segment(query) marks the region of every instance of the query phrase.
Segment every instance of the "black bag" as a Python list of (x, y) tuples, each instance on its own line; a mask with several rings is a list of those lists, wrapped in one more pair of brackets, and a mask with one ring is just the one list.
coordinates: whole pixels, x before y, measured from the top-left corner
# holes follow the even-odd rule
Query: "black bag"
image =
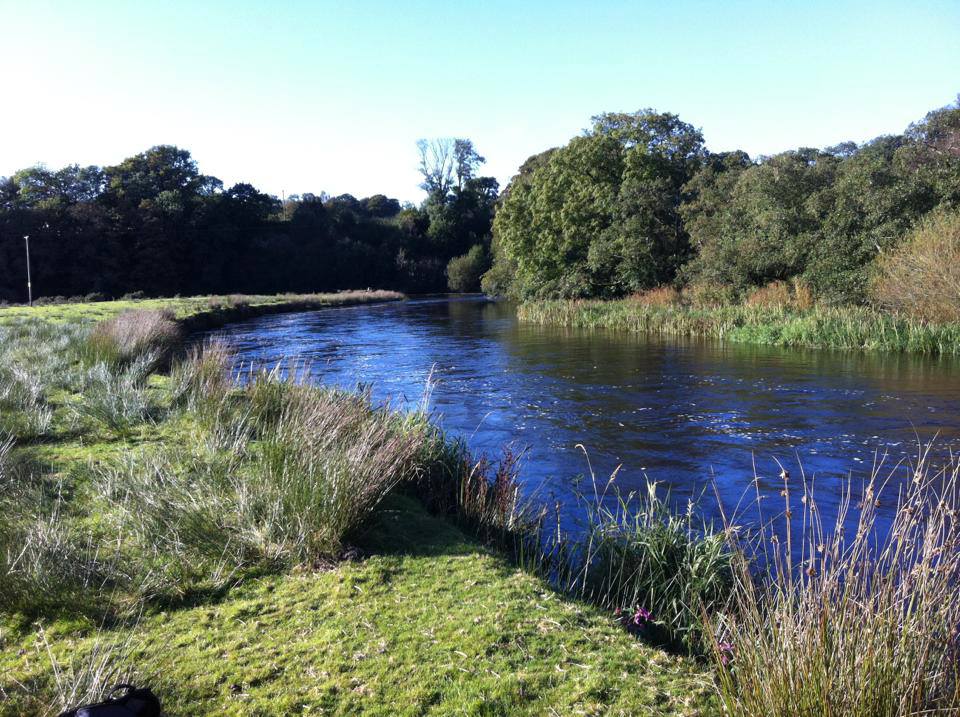
[[(161, 706), (159, 700), (149, 688), (136, 688), (128, 684), (123, 684), (115, 686), (105, 701), (95, 704), (83, 706), (62, 713), (57, 717), (159, 717), (161, 713)], [(125, 694), (119, 697), (112, 696), (119, 690), (126, 690)]]

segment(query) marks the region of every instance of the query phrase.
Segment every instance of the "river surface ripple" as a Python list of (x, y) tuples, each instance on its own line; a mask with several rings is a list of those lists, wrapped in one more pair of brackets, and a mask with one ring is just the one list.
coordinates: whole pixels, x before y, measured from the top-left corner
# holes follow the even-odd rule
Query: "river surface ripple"
[(401, 408), (418, 406), (432, 374), (431, 410), (444, 429), (465, 439), (474, 452), (498, 456), (505, 445), (524, 452), (521, 477), (525, 490), (537, 500), (560, 505), (563, 516), (582, 514), (575, 494), (592, 490), (584, 447), (600, 484), (620, 465), (616, 483), (623, 492), (643, 487), (645, 476), (669, 486), (679, 502), (707, 491), (705, 512), (717, 515), (716, 492), (728, 512), (753, 492), (754, 465), (761, 494), (780, 501), (779, 461), (795, 476), (816, 477), (818, 503), (822, 511), (838, 505), (844, 476), (865, 477), (879, 454), (888, 453), (892, 462), (917, 456), (917, 440), (926, 441), (938, 434), (939, 455), (960, 448), (960, 364), (956, 360), (861, 352), (796, 350), (717, 342), (665, 339), (620, 332), (542, 327), (518, 323), (510, 304), (470, 299), (432, 299), (267, 316), (227, 326), (215, 333), (226, 337), (245, 364), (274, 364), (285, 357), (306, 361), (314, 380), (347, 388), (369, 387), (375, 399)]

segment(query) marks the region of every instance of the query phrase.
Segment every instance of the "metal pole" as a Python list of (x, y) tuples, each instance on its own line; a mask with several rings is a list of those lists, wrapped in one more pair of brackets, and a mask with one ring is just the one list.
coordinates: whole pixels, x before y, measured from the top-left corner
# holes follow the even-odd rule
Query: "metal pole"
[(32, 306), (32, 289), (30, 265), (29, 236), (30, 235), (24, 235), (26, 251), (27, 274), (28, 301), (30, 306)]

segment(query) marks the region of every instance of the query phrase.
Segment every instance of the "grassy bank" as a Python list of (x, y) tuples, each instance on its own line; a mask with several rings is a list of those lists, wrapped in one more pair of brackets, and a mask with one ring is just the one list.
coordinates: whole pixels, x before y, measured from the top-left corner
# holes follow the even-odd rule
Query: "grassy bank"
[(30, 307), (23, 305), (0, 307), (0, 324), (10, 324), (24, 319), (48, 321), (58, 323), (71, 323), (105, 320), (125, 311), (140, 310), (148, 311), (161, 310), (168, 311), (188, 329), (214, 328), (225, 323), (266, 314), (304, 311), (325, 308), (402, 300), (405, 296), (399, 292), (379, 290), (358, 290), (322, 294), (234, 295), (121, 300), (113, 301), (47, 304)]
[[(183, 319), (208, 310), (200, 300), (186, 300), (174, 318), (165, 311), (96, 306), (108, 319), (95, 324), (63, 314), (82, 307), (46, 307), (42, 319), (20, 318), (0, 326), (0, 476), (4, 521), (0, 530), (0, 715), (52, 714), (64, 706), (95, 698), (124, 677), (149, 682), (163, 695), (168, 714), (273, 714), (308, 712), (339, 714), (709, 714), (717, 708), (706, 666), (642, 644), (609, 611), (556, 589), (534, 571), (518, 571), (515, 553), (501, 549), (524, 523), (508, 473), (471, 458), (435, 430), (422, 414), (402, 415), (371, 405), (366, 396), (301, 385), (263, 372), (241, 387), (228, 380), (229, 349), (215, 343), (178, 354)], [(450, 519), (430, 516), (411, 493)]]
[(960, 355), (960, 324), (937, 325), (895, 316), (865, 307), (815, 307), (803, 310), (777, 306), (736, 305), (698, 308), (681, 304), (656, 305), (629, 298), (615, 301), (578, 300), (529, 302), (517, 307), (520, 321), (548, 325), (625, 330), (631, 332), (705, 338), (785, 347), (847, 349), (878, 351), (898, 351), (932, 355)]
[(364, 556), (328, 569), (250, 578), (223, 596), (144, 615), (135, 627), (100, 630), (74, 619), (43, 619), (43, 638), (37, 626), (11, 625), (0, 632), (0, 715), (43, 714), (42, 707), (59, 696), (52, 664), (65, 673), (65, 682), (92, 682), (105, 652), (117, 658), (115, 678), (126, 675), (130, 665), (162, 695), (169, 715), (364, 714), (378, 715), (713, 714), (716, 710), (709, 670), (642, 644), (620, 630), (604, 612), (561, 596), (542, 581), (516, 569), (447, 522), (429, 516), (415, 503), (397, 499), (384, 506), (360, 543)]

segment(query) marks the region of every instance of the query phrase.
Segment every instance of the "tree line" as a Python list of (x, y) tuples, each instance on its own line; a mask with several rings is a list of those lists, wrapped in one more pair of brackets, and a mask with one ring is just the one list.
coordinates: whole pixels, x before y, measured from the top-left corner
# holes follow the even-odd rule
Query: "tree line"
[(883, 136), (859, 145), (848, 141), (825, 149), (805, 148), (754, 158), (742, 151), (710, 153), (699, 130), (674, 114), (649, 110), (598, 115), (589, 129), (566, 144), (529, 157), (501, 195), (496, 179), (479, 174), (484, 161), (470, 140), (447, 138), (417, 142), (425, 200), (417, 207), (380, 194), (364, 198), (306, 194), (281, 201), (242, 182), (226, 189), (217, 178), (202, 174), (186, 149), (159, 145), (110, 167), (27, 168), (0, 182), (0, 301), (24, 301), (26, 271), (23, 236), (30, 236), (35, 296), (120, 296), (134, 292), (154, 296), (236, 292), (259, 293), (323, 291), (371, 286), (420, 293), (479, 290), (517, 298), (618, 297), (660, 286), (693, 287), (730, 301), (770, 282), (798, 281), (819, 300), (832, 303), (864, 303), (876, 267), (897, 254), (909, 232), (927, 216), (960, 210), (960, 101), (933, 111), (898, 135)]
[(960, 210), (960, 99), (958, 103), (932, 111), (901, 134), (880, 137), (860, 145), (848, 141), (826, 149), (803, 148), (753, 159), (742, 151), (712, 153), (705, 148), (702, 132), (673, 114), (644, 110), (634, 113), (607, 113), (595, 117), (591, 128), (562, 147), (529, 157), (504, 191), (494, 225), (494, 268), (483, 278), (486, 291), (523, 298), (570, 297), (617, 297), (665, 285), (706, 287), (731, 300), (754, 288), (778, 281), (802, 282), (820, 300), (832, 303), (863, 303), (878, 257), (895, 252), (910, 230), (927, 215)]
[(35, 165), (0, 180), (0, 301), (26, 301), (26, 258), (24, 237), (29, 237), (34, 297), (114, 298), (133, 293), (151, 296), (328, 291), (362, 287), (392, 288), (415, 293), (479, 290), (480, 275), (488, 268), (492, 218), (499, 188), (495, 180), (477, 173), (484, 160), (467, 139), (440, 139), (418, 143), (426, 200), (417, 207), (380, 194), (359, 199), (349, 195), (304, 194), (282, 201), (244, 182), (226, 188), (218, 178), (202, 174), (187, 149), (159, 145), (112, 166), (70, 166), (57, 170)]

